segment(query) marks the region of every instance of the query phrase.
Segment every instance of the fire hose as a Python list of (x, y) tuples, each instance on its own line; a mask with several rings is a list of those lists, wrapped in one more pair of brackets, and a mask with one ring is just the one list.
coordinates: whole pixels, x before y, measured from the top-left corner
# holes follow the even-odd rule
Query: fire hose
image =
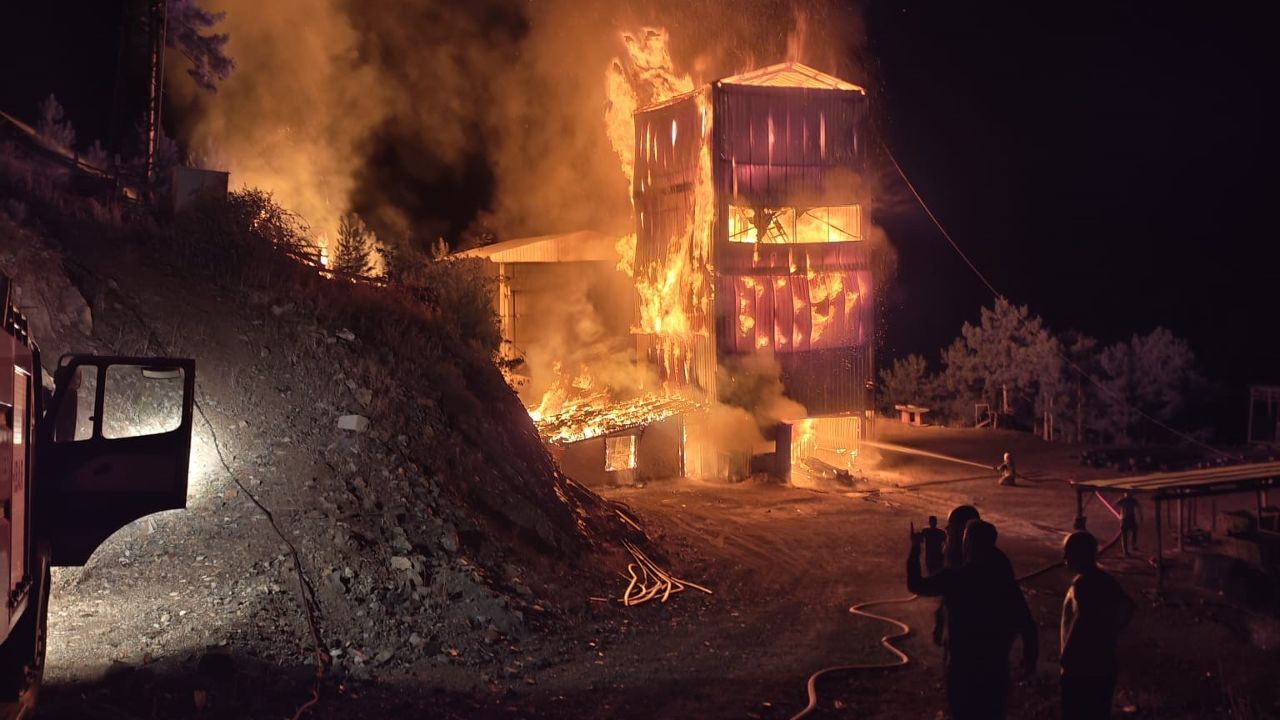
[(894, 661), (879, 663), (866, 663), (831, 666), (818, 670), (808, 678), (806, 686), (808, 702), (804, 709), (792, 716), (790, 720), (797, 720), (806, 716), (816, 709), (818, 703), (817, 682), (821, 676), (839, 671), (891, 669), (908, 666), (911, 658), (903, 651), (894, 645), (894, 641), (905, 638), (911, 634), (912, 628), (906, 623), (889, 617), (868, 612), (863, 609), (874, 605), (903, 604), (915, 601), (919, 596), (913, 595), (898, 598), (873, 600), (853, 605), (849, 609), (850, 613), (891, 624), (898, 628), (896, 632), (887, 633), (880, 638), (879, 645), (896, 656)]

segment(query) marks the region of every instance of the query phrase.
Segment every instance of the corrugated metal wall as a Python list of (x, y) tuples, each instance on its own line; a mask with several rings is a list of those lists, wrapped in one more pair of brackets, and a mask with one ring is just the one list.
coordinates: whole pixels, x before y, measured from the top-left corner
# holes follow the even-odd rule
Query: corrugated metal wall
[[(868, 380), (873, 379), (874, 289), (867, 246), (862, 242), (786, 245), (732, 243), (728, 241), (727, 206), (768, 207), (866, 204), (858, 178), (866, 171), (866, 96), (856, 91), (764, 87), (718, 84), (713, 87), (715, 180), (720, 201), (714, 250), (717, 279), (717, 344), (722, 354), (745, 352), (761, 345), (761, 332), (771, 336), (769, 344), (782, 369), (782, 377), (788, 396), (804, 405), (811, 415), (862, 412), (872, 406)], [(840, 294), (815, 307), (811, 275), (839, 275)], [(754, 332), (744, 333), (736, 316), (744, 309), (756, 313)], [(826, 329), (817, 338), (803, 334), (829, 313)]]
[(864, 173), (867, 155), (862, 138), (866, 121), (866, 97), (860, 92), (852, 91), (764, 87), (718, 84), (713, 87), (715, 160), (717, 164), (717, 187), (726, 203), (775, 207), (787, 205), (833, 205), (857, 203), (856, 190), (850, 173)]
[(633, 180), (633, 194), (638, 223), (636, 261), (637, 269), (652, 261), (663, 261), (669, 256), (670, 248), (688, 232), (693, 220), (694, 204), (694, 189), (700, 145), (701, 120), (695, 98), (690, 96), (673, 103), (637, 113), (635, 122), (636, 138), (635, 172)]
[[(795, 245), (751, 245), (728, 242), (727, 206), (767, 207), (865, 204), (857, 177), (866, 171), (866, 96), (856, 91), (718, 84), (711, 86), (711, 147), (717, 211), (711, 242), (715, 281), (714, 322), (694, 344), (694, 357), (683, 358), (677, 379), (711, 390), (719, 356), (753, 350), (764, 336), (793, 338), (789, 346), (775, 347), (788, 394), (815, 414), (859, 412), (871, 407), (868, 381), (873, 377), (874, 289), (865, 245), (857, 242)], [(694, 95), (636, 114), (636, 159), (633, 190), (638, 221), (636, 267), (665, 262), (687, 237), (694, 221), (694, 185), (697, 175), (702, 117)], [(737, 317), (747, 297), (759, 332), (739, 333)], [(809, 274), (839, 275), (840, 292), (816, 291)], [(654, 342), (643, 337), (638, 340), (640, 356), (656, 359)], [(828, 329), (816, 337), (806, 334), (829, 314)]]

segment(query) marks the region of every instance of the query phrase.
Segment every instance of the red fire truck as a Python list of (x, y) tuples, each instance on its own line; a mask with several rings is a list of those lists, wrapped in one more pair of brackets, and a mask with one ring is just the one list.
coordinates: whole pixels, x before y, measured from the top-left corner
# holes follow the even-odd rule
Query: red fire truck
[(102, 542), (129, 523), (151, 513), (185, 507), (194, 392), (194, 360), (66, 355), (59, 360), (52, 378), (46, 377), (24, 315), (12, 303), (11, 282), (0, 274), (0, 410), (4, 415), (0, 429), (0, 586), (7, 594), (0, 606), (0, 719), (27, 717), (33, 710), (43, 674), (51, 566), (82, 566)]

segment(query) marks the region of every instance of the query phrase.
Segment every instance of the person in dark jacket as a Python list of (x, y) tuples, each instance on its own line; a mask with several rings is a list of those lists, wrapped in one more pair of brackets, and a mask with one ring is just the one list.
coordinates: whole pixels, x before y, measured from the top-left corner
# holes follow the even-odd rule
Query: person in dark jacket
[(907, 563), (907, 585), (910, 592), (926, 596), (941, 596), (946, 615), (945, 670), (948, 702), (953, 720), (1001, 720), (1004, 716), (1009, 684), (1009, 654), (1015, 637), (1021, 637), (1024, 671), (1028, 676), (1034, 673), (1038, 652), (1038, 631), (1006, 556), (996, 546), (997, 532), (995, 526), (980, 520), (971, 520), (966, 527), (963, 544), (965, 562), (959, 567), (948, 567), (935, 576), (923, 577), (920, 568), (921, 535), (914, 533)]
[(945, 546), (947, 535), (945, 531), (937, 527), (937, 517), (930, 515), (928, 519), (928, 527), (921, 532), (923, 538), (925, 562), (929, 575), (938, 574), (945, 566)]
[[(980, 519), (979, 511), (971, 505), (961, 505), (954, 508), (949, 514), (945, 532), (944, 555), (944, 567), (957, 568), (964, 564), (963, 547), (963, 538), (965, 529), (969, 521)], [(944, 603), (940, 603), (935, 613), (935, 624), (933, 632), (933, 640), (936, 645), (945, 647), (946, 612)]]
[(1119, 633), (1131, 620), (1136, 606), (1114, 578), (1096, 566), (1097, 540), (1088, 532), (1075, 532), (1068, 536), (1064, 544), (1065, 565), (1076, 574), (1064, 601), (1060, 628), (1062, 720), (1105, 720), (1111, 717), (1112, 700), (1118, 667), (1116, 646)]

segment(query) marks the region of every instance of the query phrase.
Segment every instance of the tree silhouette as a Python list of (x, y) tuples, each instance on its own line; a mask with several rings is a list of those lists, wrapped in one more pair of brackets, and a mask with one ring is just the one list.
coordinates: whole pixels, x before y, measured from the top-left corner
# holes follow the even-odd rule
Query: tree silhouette
[(365, 276), (371, 273), (374, 267), (372, 257), (374, 236), (357, 213), (351, 212), (342, 216), (339, 223), (337, 243), (331, 268), (337, 272), (353, 276)]

